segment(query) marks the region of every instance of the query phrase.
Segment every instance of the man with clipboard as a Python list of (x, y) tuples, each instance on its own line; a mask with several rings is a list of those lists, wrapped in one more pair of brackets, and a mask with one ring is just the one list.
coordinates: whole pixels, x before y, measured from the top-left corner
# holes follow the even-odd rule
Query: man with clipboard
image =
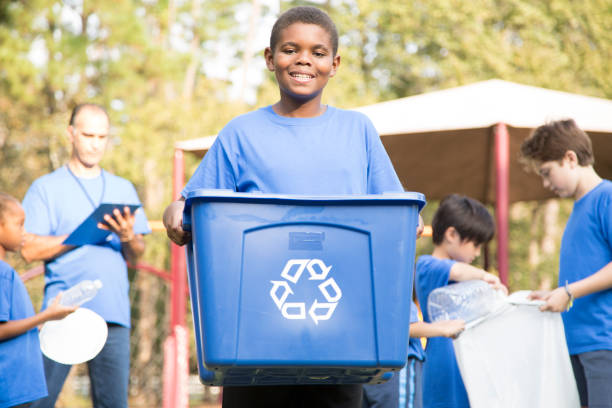
[[(150, 232), (144, 210), (130, 210), (139, 207), (140, 202), (132, 183), (105, 171), (99, 165), (106, 148), (110, 126), (108, 114), (98, 105), (86, 103), (74, 107), (67, 130), (67, 135), (72, 146), (71, 157), (66, 165), (36, 180), (30, 187), (24, 198), (23, 205), (26, 212), (26, 233), (21, 253), (28, 262), (39, 260), (45, 261), (45, 292), (43, 307), (60, 292), (86, 279), (102, 281), (102, 287), (96, 296), (83, 305), (104, 318), (108, 326), (108, 338), (103, 350), (88, 365), (94, 406), (127, 407), (129, 368), (130, 307), (126, 260), (134, 264), (145, 248), (143, 235)], [(36, 407), (53, 407), (71, 367), (57, 363), (44, 357), (45, 373), (49, 396), (36, 402)], [(109, 213), (103, 214), (90, 230), (83, 227), (94, 213), (99, 216), (102, 203), (117, 203)], [(72, 233), (78, 229), (80, 241), (74, 242)], [(70, 236), (73, 246), (63, 243)], [(101, 234), (106, 239), (100, 240), (100, 229), (107, 230)]]

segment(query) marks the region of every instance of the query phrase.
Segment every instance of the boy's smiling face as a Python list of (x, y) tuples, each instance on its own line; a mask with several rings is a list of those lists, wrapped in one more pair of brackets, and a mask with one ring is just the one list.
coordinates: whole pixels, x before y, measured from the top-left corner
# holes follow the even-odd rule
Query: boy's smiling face
[(267, 67), (275, 74), (282, 96), (289, 97), (296, 100), (303, 101), (309, 100), (321, 95), (321, 92), (330, 78), (334, 76), (340, 61), (340, 55), (334, 55), (330, 35), (325, 29), (318, 25), (301, 23), (294, 23), (281, 31), (278, 42), (274, 50), (266, 49), (265, 54)]

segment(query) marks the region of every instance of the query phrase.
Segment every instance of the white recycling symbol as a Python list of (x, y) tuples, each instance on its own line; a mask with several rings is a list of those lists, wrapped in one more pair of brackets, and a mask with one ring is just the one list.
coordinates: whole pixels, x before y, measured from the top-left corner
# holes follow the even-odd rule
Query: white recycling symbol
[(318, 326), (319, 321), (325, 320), (329, 320), (332, 316), (338, 303), (342, 296), (342, 291), (333, 278), (334, 277), (327, 278), (327, 277), (333, 266), (327, 266), (321, 259), (291, 259), (286, 264), (280, 276), (285, 280), (271, 280), (272, 286), (270, 292), (270, 296), (282, 314), (287, 319), (306, 319), (307, 302), (287, 302), (288, 297), (294, 294), (290, 284), (297, 285), (304, 271), (307, 270), (309, 274), (309, 280), (315, 280), (323, 281), (317, 287), (327, 302), (320, 302), (316, 298), (308, 309), (308, 314)]

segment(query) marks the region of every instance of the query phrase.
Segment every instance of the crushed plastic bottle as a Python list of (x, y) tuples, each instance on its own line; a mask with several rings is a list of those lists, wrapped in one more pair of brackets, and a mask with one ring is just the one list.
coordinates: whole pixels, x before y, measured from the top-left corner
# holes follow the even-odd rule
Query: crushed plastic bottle
[(94, 281), (88, 280), (84, 280), (64, 291), (60, 300), (60, 304), (67, 306), (79, 306), (95, 297), (98, 291), (102, 287), (102, 283), (99, 279)]
[(481, 280), (471, 280), (451, 284), (434, 290), (429, 295), (427, 305), (428, 314), (432, 322), (443, 320), (461, 319), (468, 323), (490, 314), (498, 310), (507, 304), (502, 293), (494, 289), (487, 283)]

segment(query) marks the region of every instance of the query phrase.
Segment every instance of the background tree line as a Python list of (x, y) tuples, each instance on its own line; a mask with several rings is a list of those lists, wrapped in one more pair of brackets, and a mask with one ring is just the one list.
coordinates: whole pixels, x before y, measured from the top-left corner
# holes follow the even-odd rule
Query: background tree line
[[(0, 0), (0, 189), (21, 199), (32, 180), (64, 164), (70, 152), (64, 132), (71, 108), (78, 102), (93, 101), (108, 107), (112, 123), (112, 140), (102, 166), (134, 182), (150, 219), (160, 219), (164, 207), (171, 199), (171, 169), (174, 142), (214, 134), (233, 116), (277, 101), (278, 91), (272, 74), (263, 72), (263, 80), (254, 86), (255, 100), (247, 102), (235, 96), (235, 86), (229, 79), (210, 74), (213, 70), (240, 73), (245, 81), (256, 67), (263, 67), (263, 53), (253, 42), (255, 31), (281, 11), (298, 4), (313, 4), (326, 10), (338, 25), (342, 61), (338, 75), (328, 85), (325, 95), (326, 102), (344, 109), (492, 78), (612, 99), (612, 75), (608, 67), (612, 56), (612, 0), (477, 0), (468, 2), (456, 0), (386, 2), (363, 0), (292, 1), (192, 0), (127, 0), (105, 1), (69, 0)], [(542, 203), (518, 203), (511, 208), (511, 287), (515, 289), (552, 285), (556, 280), (558, 241), (572, 203), (554, 200)], [(134, 405), (160, 403), (161, 347), (167, 327), (166, 302), (168, 289), (158, 278), (131, 271), (134, 330), (131, 391)], [(149, 235), (145, 262), (168, 269), (168, 242), (162, 232)], [(43, 282), (40, 277), (28, 283), (31, 295), (39, 305)], [(423, 214), (429, 223), (436, 203), (430, 203)], [(193, 171), (198, 159), (188, 156), (188, 174)], [(30, 267), (15, 257), (13, 261), (21, 271)], [(420, 239), (419, 251), (429, 251), (429, 242)]]

